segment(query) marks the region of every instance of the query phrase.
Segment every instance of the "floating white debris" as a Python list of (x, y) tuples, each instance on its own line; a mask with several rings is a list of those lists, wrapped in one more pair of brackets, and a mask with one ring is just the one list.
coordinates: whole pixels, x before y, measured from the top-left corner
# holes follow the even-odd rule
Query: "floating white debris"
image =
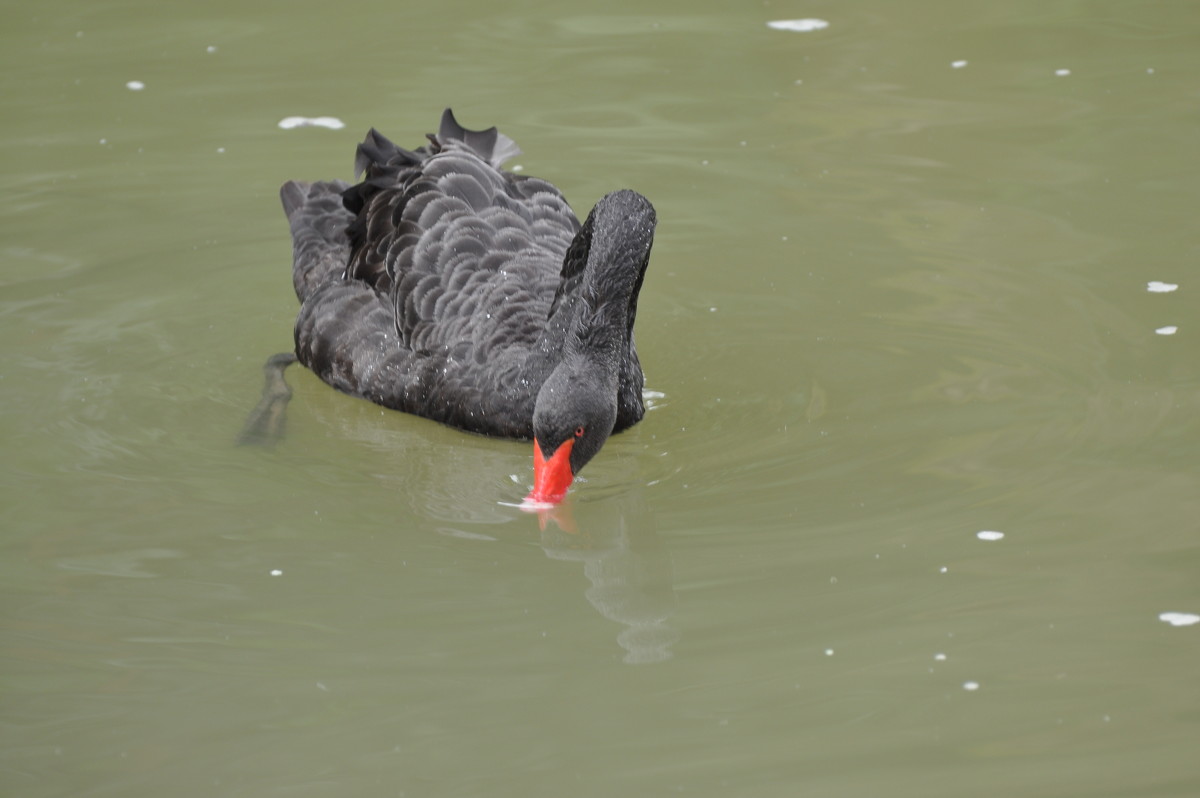
[(1154, 333), (1161, 335), (1173, 335), (1178, 331), (1178, 327), (1174, 325), (1170, 325), (1162, 327), (1156, 329)]
[(283, 572), (279, 569), (273, 569), (269, 572), (271, 576), (281, 576)]
[(312, 118), (299, 116), (293, 116), (282, 119), (277, 125), (282, 129), (291, 129), (301, 127), (322, 127), (330, 129), (337, 130), (344, 128), (345, 124), (340, 119), (325, 116)]
[(206, 47), (206, 52), (211, 54), (216, 52), (218, 48), (214, 45), (210, 45)]
[(804, 19), (782, 20), (771, 21), (767, 22), (768, 27), (776, 30), (780, 30), (796, 32), (809, 32), (824, 29), (829, 26), (829, 22), (821, 19), (811, 18)]
[(1149, 281), (1147, 284), (1147, 291), (1155, 293), (1167, 293), (1176, 291), (1179, 287), (1178, 284), (1167, 283), (1160, 281)]
[(978, 531), (976, 535), (978, 539), (986, 541), (997, 541), (1003, 539), (1005, 535), (1004, 532), (989, 530)]
[(144, 82), (136, 80), (131, 80), (125, 84), (128, 89), (132, 91), (138, 91), (143, 90), (145, 86)]
[(1159, 619), (1173, 626), (1188, 626), (1200, 623), (1200, 615), (1191, 613), (1171, 612), (1164, 612), (1159, 614)]
[(968, 65), (968, 61), (964, 60), (957, 60), (952, 62), (951, 63), (951, 67), (955, 69), (959, 69), (964, 67)]
[(1057, 76), (1067, 76), (1071, 74), (1071, 70), (1063, 68), (1061, 69), (1056, 69), (1054, 74)]
[(938, 652), (940, 653), (935, 653), (934, 657), (935, 661), (946, 661), (947, 655), (944, 653)]
[(942, 565), (939, 569), (939, 573), (940, 573), (944, 574), (948, 572), (948, 567)]
[(964, 690), (971, 691), (975, 691), (980, 688), (980, 684), (975, 681), (968, 681), (964, 682), (962, 686)]
[(827, 656), (833, 656), (835, 652), (833, 648), (828, 648), (823, 652)]

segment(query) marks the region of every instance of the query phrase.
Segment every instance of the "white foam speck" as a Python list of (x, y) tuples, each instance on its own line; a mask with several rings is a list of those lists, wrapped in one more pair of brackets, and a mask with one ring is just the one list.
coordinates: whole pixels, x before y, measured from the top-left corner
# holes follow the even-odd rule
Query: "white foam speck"
[(827, 656), (833, 656), (835, 652), (833, 648), (828, 648), (823, 652)]
[(1162, 327), (1156, 329), (1155, 333), (1159, 335), (1174, 335), (1178, 331), (1178, 327), (1174, 325), (1170, 325)]
[(214, 45), (210, 45), (206, 47), (206, 52), (212, 54), (210, 53), (214, 53), (217, 51), (217, 47)]
[(939, 568), (939, 573), (943, 574), (948, 573), (948, 567), (944, 566), (943, 566)]
[(501, 502), (504, 506), (511, 506), (526, 512), (536, 512), (540, 510), (549, 510), (557, 507), (556, 503), (527, 500), (520, 504), (516, 504)]
[(1147, 291), (1155, 293), (1167, 293), (1176, 291), (1179, 287), (1178, 284), (1167, 283), (1160, 281), (1149, 281), (1147, 284)]
[(935, 653), (934, 657), (935, 661), (946, 661), (947, 655), (944, 653), (938, 652), (940, 653)]
[(781, 30), (795, 32), (810, 32), (827, 28), (830, 22), (821, 19), (811, 18), (803, 19), (781, 20), (771, 21), (767, 22), (768, 27), (777, 30)]
[(1160, 620), (1174, 626), (1188, 626), (1200, 623), (1200, 615), (1191, 613), (1171, 612), (1163, 612), (1158, 615)]
[(314, 118), (297, 116), (283, 118), (277, 125), (282, 129), (291, 129), (301, 127), (322, 127), (334, 130), (344, 129), (345, 125), (341, 120), (334, 117), (323, 116)]
[(978, 539), (986, 541), (997, 541), (1003, 539), (1005, 535), (1003, 532), (988, 530), (978, 531), (976, 535)]
[(279, 569), (273, 569), (269, 572), (271, 576), (281, 576), (283, 572)]
[(1067, 76), (1071, 74), (1071, 70), (1063, 68), (1061, 69), (1056, 69), (1054, 74), (1057, 76)]
[(965, 681), (962, 686), (964, 690), (969, 691), (975, 691), (980, 688), (980, 684), (975, 681)]
[(957, 60), (950, 63), (951, 67), (955, 69), (959, 69), (964, 67), (968, 65), (968, 61), (964, 60)]
[(132, 91), (138, 91), (143, 90), (145, 86), (144, 82), (136, 80), (131, 80), (125, 84), (128, 89)]

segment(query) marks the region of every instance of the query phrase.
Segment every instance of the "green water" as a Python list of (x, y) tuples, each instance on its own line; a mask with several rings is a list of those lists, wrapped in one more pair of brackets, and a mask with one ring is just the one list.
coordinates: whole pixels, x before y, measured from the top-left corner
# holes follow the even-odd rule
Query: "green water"
[[(0, 540), (0, 793), (16, 796), (1026, 796), (1200, 796), (1200, 626), (1169, 626), (1160, 612), (1200, 613), (1200, 283), (1197, 279), (1200, 6), (1186, 2), (832, 3), (407, 4), (47, 2), (9, 6), (0, 36), (0, 313), (4, 532)], [(284, 179), (350, 178), (355, 144), (370, 125), (413, 147), (450, 104), (467, 127), (499, 126), (522, 146), (524, 172), (553, 180), (582, 214), (603, 192), (631, 186), (655, 202), (661, 225), (639, 308), (638, 344), (656, 407), (591, 463), (556, 521), (513, 509), (531, 482), (528, 446), (473, 437), (341, 395), (295, 368), (287, 439), (270, 453), (232, 444), (260, 389), (263, 358), (291, 346), (290, 244), (276, 192)], [(339, 117), (345, 129), (278, 128), (291, 115)], [(804, 34), (767, 28), (768, 20), (824, 18), (830, 27)]]

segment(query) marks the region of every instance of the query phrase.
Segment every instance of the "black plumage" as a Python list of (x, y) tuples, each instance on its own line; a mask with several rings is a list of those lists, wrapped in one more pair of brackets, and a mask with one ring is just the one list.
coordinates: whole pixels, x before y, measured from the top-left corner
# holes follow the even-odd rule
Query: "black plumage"
[(572, 474), (595, 454), (609, 434), (628, 427), (643, 418), (643, 375), (632, 336), (638, 296), (648, 261), (656, 222), (653, 206), (637, 192), (621, 190), (601, 198), (582, 226), (559, 191), (546, 181), (501, 170), (501, 164), (520, 150), (494, 128), (483, 131), (464, 130), (447, 108), (437, 135), (421, 148), (405, 151), (372, 129), (358, 148), (355, 165), (362, 182), (287, 182), (280, 191), (294, 242), (293, 282), (302, 306), (295, 326), (295, 354), (302, 363), (339, 390), (476, 433), (518, 439), (535, 438), (547, 457), (569, 439)]

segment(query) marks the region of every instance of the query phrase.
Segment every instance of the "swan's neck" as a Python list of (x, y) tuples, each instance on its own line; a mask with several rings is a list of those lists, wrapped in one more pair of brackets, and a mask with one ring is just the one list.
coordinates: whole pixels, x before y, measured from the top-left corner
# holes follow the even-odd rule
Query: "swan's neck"
[(653, 240), (655, 217), (653, 208), (645, 198), (631, 191), (617, 191), (601, 199), (593, 209), (566, 253), (562, 270), (561, 283), (541, 338), (527, 362), (527, 369), (546, 378), (561, 364), (573, 371), (588, 371), (605, 383), (616, 381), (631, 352), (632, 331), (637, 300)]

